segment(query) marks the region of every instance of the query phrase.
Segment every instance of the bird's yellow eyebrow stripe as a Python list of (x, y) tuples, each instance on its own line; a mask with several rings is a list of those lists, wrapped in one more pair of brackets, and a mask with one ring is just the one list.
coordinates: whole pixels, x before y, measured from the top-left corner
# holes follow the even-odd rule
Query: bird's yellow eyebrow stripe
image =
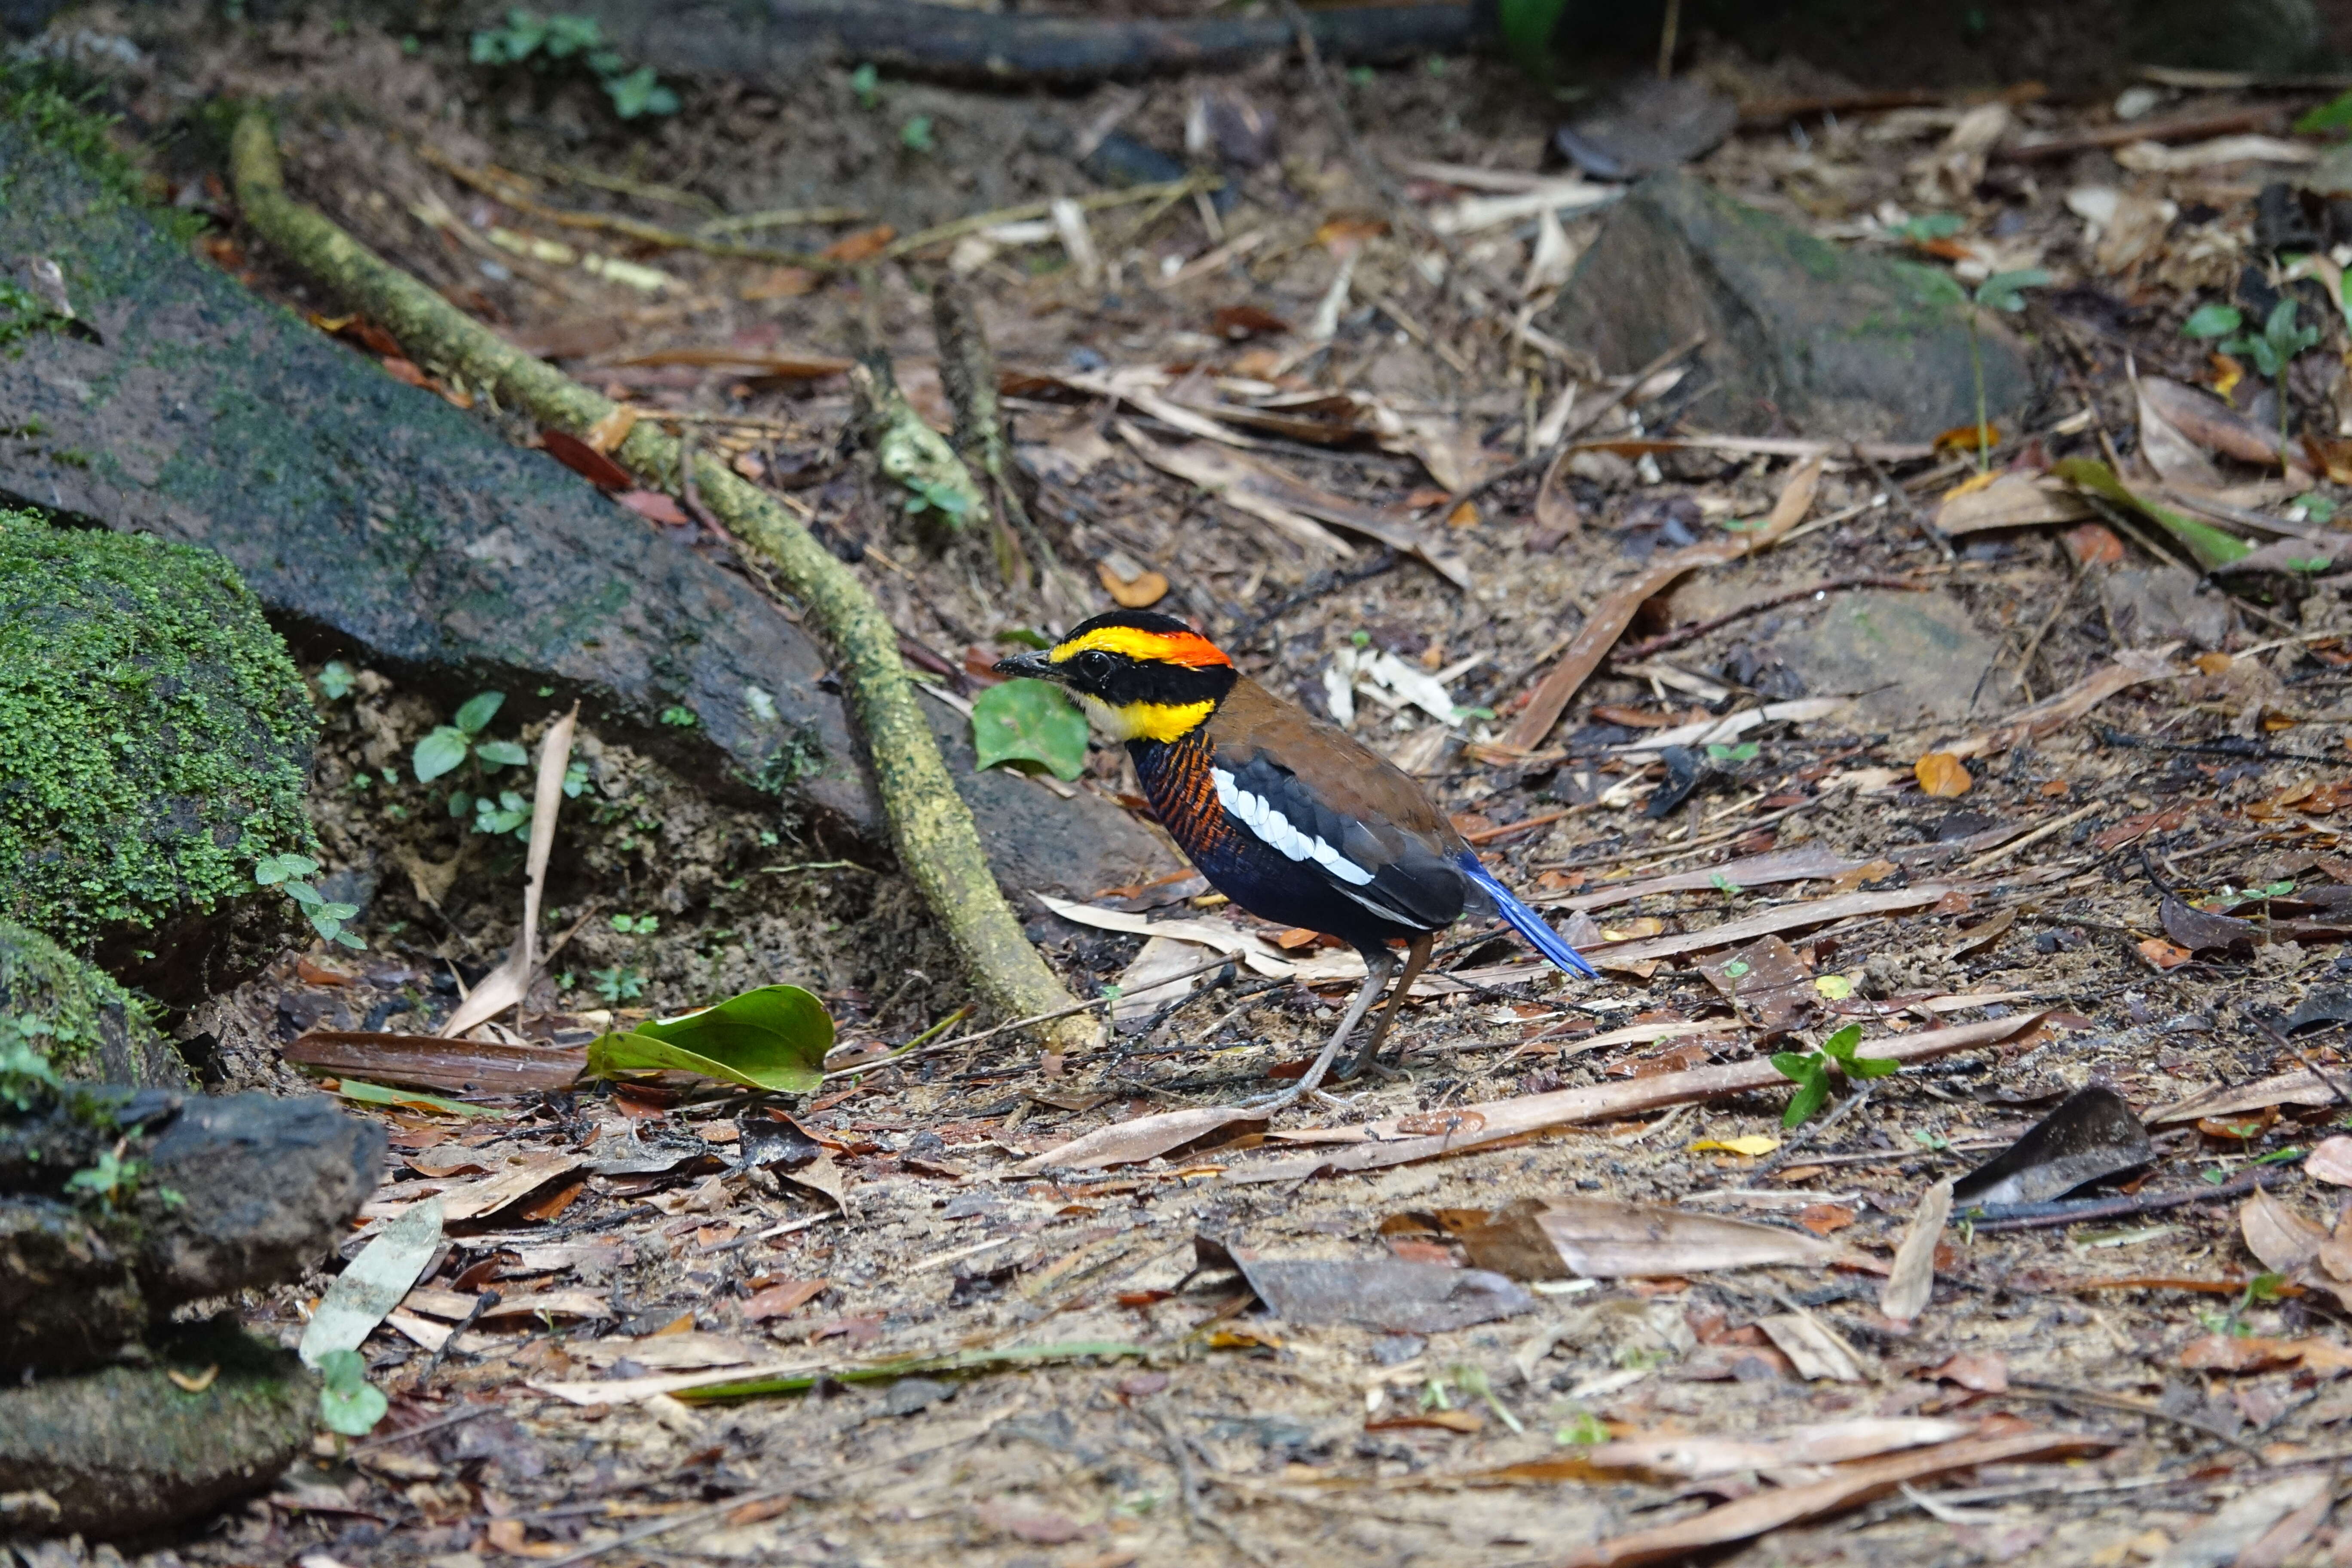
[(1139, 659), (1171, 663), (1191, 668), (1230, 666), (1230, 658), (1205, 638), (1192, 632), (1167, 633), (1115, 626), (1099, 628), (1054, 647), (1047, 657), (1055, 664), (1063, 663), (1083, 652), (1098, 649)]

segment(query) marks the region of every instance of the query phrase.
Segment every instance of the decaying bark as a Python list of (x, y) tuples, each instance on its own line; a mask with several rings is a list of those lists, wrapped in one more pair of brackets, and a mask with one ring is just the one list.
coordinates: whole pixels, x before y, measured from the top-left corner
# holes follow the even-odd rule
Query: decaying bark
[[(843, 682), (865, 735), (899, 861), (950, 935), (972, 983), (992, 1005), (1013, 1016), (1051, 1013), (1074, 1002), (1029, 942), (988, 868), (970, 811), (956, 791), (904, 674), (895, 631), (864, 584), (775, 501), (707, 452), (691, 459), (698, 497), (743, 545), (759, 552), (812, 612), (836, 654)], [(354, 307), (386, 327), (420, 360), (452, 369), (549, 426), (582, 435), (615, 407), (610, 401), (496, 336), (419, 281), (383, 261), (318, 212), (287, 195), (272, 128), (257, 110), (239, 121), (230, 153), (241, 212), (257, 234)], [(641, 419), (613, 456), (647, 481), (681, 489), (679, 442)], [(1055, 1046), (1073, 1048), (1093, 1040), (1094, 1024), (1080, 1015), (1058, 1020), (1040, 1031)]]

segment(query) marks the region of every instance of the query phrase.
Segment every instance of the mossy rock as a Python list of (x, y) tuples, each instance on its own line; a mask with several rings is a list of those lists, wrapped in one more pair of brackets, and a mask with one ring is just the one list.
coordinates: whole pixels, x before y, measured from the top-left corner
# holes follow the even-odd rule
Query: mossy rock
[(287, 650), (233, 569), (212, 552), (142, 536), (53, 526), (32, 513), (0, 511), (0, 914), (38, 930), (155, 994), (180, 1001), (231, 978), (234, 916), (248, 910), (248, 927), (280, 928), (287, 900), (256, 887), (254, 865), (262, 857), (312, 846), (303, 799), (318, 722)]
[(123, 1364), (0, 1387), (0, 1531), (123, 1539), (196, 1518), (271, 1483), (300, 1455), (316, 1426), (317, 1383), (292, 1354), (259, 1342), (224, 1321), (158, 1340), (150, 1364)]
[(110, 976), (68, 954), (42, 935), (0, 919), (0, 1055), (16, 1044), (29, 1045), (65, 1078), (158, 1088), (187, 1087), (190, 1077), (173, 1047), (162, 1037), (135, 1000)]

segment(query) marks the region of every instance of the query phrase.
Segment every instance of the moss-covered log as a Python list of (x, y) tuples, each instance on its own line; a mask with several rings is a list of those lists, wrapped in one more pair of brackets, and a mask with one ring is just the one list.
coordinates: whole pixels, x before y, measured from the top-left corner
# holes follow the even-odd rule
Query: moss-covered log
[(303, 802), (317, 721), (286, 649), (234, 571), (213, 552), (143, 538), (52, 526), (29, 514), (0, 510), (0, 912), (78, 950), (95, 950), (103, 966), (159, 994), (178, 998), (230, 977), (228, 918), (246, 907), (275, 935), (274, 896), (257, 900), (256, 860), (311, 843)]
[[(950, 935), (974, 984), (993, 1006), (1015, 1016), (1048, 1013), (1070, 1005), (1070, 995), (1031, 946), (990, 872), (970, 810), (956, 790), (905, 676), (894, 629), (865, 585), (774, 500), (711, 456), (697, 454), (693, 477), (700, 498), (743, 543), (758, 551), (812, 612), (831, 644), (865, 739), (899, 860)], [(388, 328), (416, 358), (454, 371), (551, 426), (582, 434), (614, 409), (610, 401), (506, 342), (415, 279), (382, 260), (326, 217), (287, 195), (272, 130), (259, 112), (248, 112), (236, 128), (232, 147), (233, 174), (242, 212), (257, 235), (343, 299)], [(614, 455), (632, 471), (674, 489), (682, 489), (679, 443), (641, 420)], [(1046, 1028), (1047, 1037), (1069, 1046), (1092, 1039), (1094, 1026), (1083, 1017), (1068, 1017)]]

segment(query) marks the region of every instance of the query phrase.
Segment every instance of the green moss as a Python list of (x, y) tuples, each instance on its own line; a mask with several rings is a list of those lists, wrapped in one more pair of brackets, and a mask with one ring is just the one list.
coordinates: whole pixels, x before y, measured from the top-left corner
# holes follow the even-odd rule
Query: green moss
[(142, 537), (53, 528), (29, 513), (0, 511), (0, 913), (76, 946), (108, 932), (149, 931), (183, 913), (207, 914), (254, 890), (253, 864), (263, 856), (312, 847), (302, 802), (316, 722), (296, 669), (236, 573), (212, 552)]
[(37, 933), (0, 920), (0, 1060), (16, 1047), (29, 1047), (63, 1077), (143, 1084), (184, 1082), (174, 1051), (160, 1036), (137, 1000), (103, 972), (76, 959)]

